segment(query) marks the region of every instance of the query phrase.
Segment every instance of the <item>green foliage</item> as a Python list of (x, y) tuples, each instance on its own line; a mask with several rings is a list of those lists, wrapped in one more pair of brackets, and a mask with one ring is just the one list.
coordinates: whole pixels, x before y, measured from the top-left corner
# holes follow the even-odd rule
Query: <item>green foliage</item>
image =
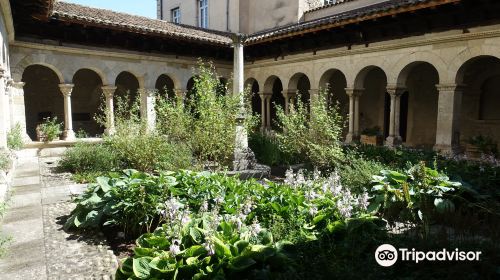
[(44, 122), (43, 123), (39, 125), (39, 129), (44, 140), (44, 142), (50, 142), (59, 138), (61, 133), (62, 133), (61, 128), (62, 130), (62, 124), (57, 121), (57, 117), (53, 117), (55, 118), (46, 118)]
[(275, 137), (257, 132), (255, 132), (249, 135), (249, 146), (255, 154), (257, 161), (260, 163), (270, 166), (287, 165), (300, 163), (301, 159), (298, 155), (289, 154), (281, 149), (279, 144), (275, 138)]
[(0, 170), (4, 170), (4, 171), (8, 170), (11, 166), (12, 164), (12, 160), (10, 154), (7, 150), (3, 149), (1, 149), (0, 152)]
[(477, 147), (481, 153), (486, 154), (491, 154), (496, 155), (498, 152), (497, 147), (497, 143), (490, 137), (479, 135), (477, 136), (471, 137), (468, 141), (468, 143)]
[(372, 191), (375, 195), (369, 210), (376, 211), (380, 209), (386, 219), (390, 220), (409, 221), (422, 223), (425, 230), (429, 225), (430, 221), (435, 213), (454, 212), (455, 206), (449, 196), (461, 188), (461, 183), (450, 181), (448, 177), (428, 167), (423, 162), (402, 173), (385, 170), (381, 172), (381, 176), (373, 176), (374, 185)]
[(254, 239), (245, 233), (251, 230), (247, 227), (238, 228), (235, 223), (222, 221), (218, 222), (210, 213), (205, 213), (198, 218), (192, 219), (188, 223), (175, 225), (179, 232), (173, 233), (171, 224), (159, 228), (153, 233), (145, 235), (138, 239), (133, 258), (126, 259), (123, 266), (117, 271), (116, 279), (222, 279), (227, 278), (234, 279), (266, 277), (271, 278), (281, 272), (286, 272), (292, 269), (292, 262), (286, 250), (289, 244), (284, 242), (273, 244), (272, 235), (262, 230)]
[[(7, 251), (6, 246), (11, 242), (12, 238), (7, 236), (5, 236), (0, 232), (0, 258), (1, 258), (5, 255), (6, 251)], [(4, 202), (0, 202), (0, 221), (1, 221), (5, 213), (7, 206), (8, 205)]]
[(21, 124), (17, 123), (14, 128), (13, 128), (8, 132), (7, 137), (7, 145), (9, 149), (18, 150), (19, 150), (24, 147), (24, 143), (22, 135), (22, 129)]
[[(194, 88), (184, 101), (180, 98), (172, 99), (158, 98), (156, 110), (158, 120), (157, 131), (175, 143), (184, 143), (191, 149), (198, 164), (204, 166), (215, 166), (222, 168), (230, 166), (234, 152), (237, 121), (236, 117), (240, 112), (240, 99), (244, 94), (230, 94), (222, 84), (214, 69), (213, 65), (200, 62), (197, 72), (199, 73), (195, 78)], [(254, 118), (248, 117), (245, 121), (245, 126), (250, 127), (254, 122)]]
[(341, 178), (343, 185), (356, 192), (359, 192), (367, 188), (371, 183), (373, 179), (373, 176), (378, 174), (387, 167), (374, 160), (368, 159), (354, 150), (347, 150), (345, 153), (345, 157), (342, 164), (337, 169)]
[(300, 96), (297, 99), (296, 105), (292, 104), (289, 112), (287, 115), (282, 108), (277, 108), (278, 124), (280, 130), (277, 134), (277, 139), (283, 151), (290, 154), (296, 154), (309, 160), (315, 166), (321, 168), (336, 167), (343, 156), (342, 152), (340, 139), (344, 123), (342, 118), (338, 111), (338, 106), (329, 106), (326, 96), (326, 91), (321, 90), (317, 96), (311, 100), (310, 109), (312, 113), (310, 115), (308, 106), (302, 102)]
[(75, 146), (67, 150), (66, 151), (59, 162), (59, 166), (62, 170), (74, 173), (107, 172), (121, 169), (122, 164), (118, 155), (109, 145), (101, 143), (92, 143), (78, 142)]

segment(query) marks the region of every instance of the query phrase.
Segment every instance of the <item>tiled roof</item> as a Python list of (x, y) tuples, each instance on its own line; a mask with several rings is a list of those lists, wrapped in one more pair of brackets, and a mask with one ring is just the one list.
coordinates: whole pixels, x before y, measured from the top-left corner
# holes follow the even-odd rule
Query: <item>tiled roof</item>
[(119, 29), (126, 31), (137, 33), (162, 35), (183, 40), (197, 41), (214, 44), (228, 46), (232, 43), (229, 33), (222, 32), (203, 29), (189, 26), (179, 25), (165, 21), (127, 14), (104, 9), (93, 8), (65, 2), (57, 1), (54, 5), (52, 17), (62, 20), (82, 23), (86, 24)]
[(399, 10), (404, 11), (405, 8), (411, 8), (420, 4), (424, 4), (420, 8), (424, 8), (428, 6), (436, 6), (444, 4), (460, 2), (462, 0), (393, 0), (349, 11), (342, 13), (313, 20), (276, 28), (255, 33), (248, 36), (247, 40), (247, 44), (255, 44), (262, 41), (271, 40), (278, 38), (293, 36), (294, 34), (301, 33), (311, 30), (319, 30), (347, 24), (354, 22), (358, 22), (373, 18), (384, 13), (392, 12), (396, 15)]

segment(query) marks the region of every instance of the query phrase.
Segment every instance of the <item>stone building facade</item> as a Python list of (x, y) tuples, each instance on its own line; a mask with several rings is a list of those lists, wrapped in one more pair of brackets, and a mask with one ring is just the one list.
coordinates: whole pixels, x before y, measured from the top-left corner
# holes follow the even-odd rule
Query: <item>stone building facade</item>
[[(34, 139), (36, 125), (45, 117), (56, 116), (65, 123), (65, 139), (73, 139), (75, 131), (83, 129), (91, 136), (113, 132), (113, 120), (109, 119), (105, 128), (93, 123), (92, 116), (101, 106), (112, 112), (114, 95), (132, 93), (140, 95), (144, 117), (154, 124), (154, 98), (148, 95), (149, 89), (166, 90), (171, 93), (184, 94), (192, 85), (193, 69), (199, 57), (213, 61), (224, 80), (231, 80), (235, 67), (233, 52), (236, 32), (243, 33), (245, 85), (251, 89), (254, 113), (261, 114), (263, 129), (273, 128), (277, 105), (288, 107), (299, 94), (305, 100), (315, 97), (320, 90), (327, 90), (332, 101), (338, 102), (340, 111), (346, 118), (345, 141), (357, 141), (364, 129), (380, 127), (388, 145), (405, 145), (415, 147), (432, 148), (448, 152), (459, 150), (471, 136), (484, 135), (500, 141), (500, 91), (500, 16), (500, 4), (495, 1), (447, 0), (403, 0), (391, 1), (369, 0), (343, 0), (322, 6), (312, 1), (230, 1), (228, 17), (223, 16), (227, 1), (209, 0), (209, 27), (215, 30), (184, 26), (197, 24), (196, 1), (165, 0), (159, 3), (159, 14), (164, 20), (154, 20), (50, 0), (11, 1), (1, 0), (2, 83), (0, 99), (0, 145), (5, 146), (6, 133), (18, 122), (26, 131), (26, 139)], [(177, 7), (181, 8), (181, 25), (170, 23), (170, 12)], [(276, 21), (273, 17), (286, 10), (283, 21)]]

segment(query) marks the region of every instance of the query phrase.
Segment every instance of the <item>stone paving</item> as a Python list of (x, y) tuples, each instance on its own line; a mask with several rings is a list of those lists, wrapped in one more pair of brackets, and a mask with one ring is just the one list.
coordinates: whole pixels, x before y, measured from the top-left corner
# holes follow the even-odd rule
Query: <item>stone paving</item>
[(106, 244), (103, 236), (86, 237), (65, 232), (62, 228), (62, 219), (70, 213), (74, 206), (70, 201), (71, 197), (82, 192), (85, 186), (74, 184), (69, 178), (69, 174), (58, 174), (54, 172), (54, 168), (57, 164), (57, 158), (21, 158), (18, 163), (18, 167), (15, 174), (11, 197), (7, 212), (2, 222), (2, 234), (13, 238), (7, 249), (7, 253), (0, 261), (0, 279), (13, 280), (18, 279), (27, 280), (34, 279), (38, 280), (67, 279), (112, 279), (118, 265), (117, 259), (113, 253)]

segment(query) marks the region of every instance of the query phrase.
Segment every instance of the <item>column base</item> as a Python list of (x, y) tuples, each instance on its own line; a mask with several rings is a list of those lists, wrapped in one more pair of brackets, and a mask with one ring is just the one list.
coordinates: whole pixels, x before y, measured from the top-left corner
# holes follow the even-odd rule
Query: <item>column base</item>
[(360, 136), (359, 136), (349, 133), (346, 137), (345, 143), (350, 144), (354, 143), (358, 143), (360, 140)]
[(396, 147), (402, 145), (402, 138), (399, 136), (389, 136), (386, 140), (385, 145), (389, 147)]
[(436, 144), (433, 149), (434, 149), (434, 151), (438, 152), (443, 155), (449, 156), (453, 156), (458, 154), (461, 152), (461, 148), (459, 146), (440, 144)]
[(114, 128), (109, 128), (111, 129), (106, 129), (104, 130), (104, 134), (107, 136), (111, 136), (115, 134), (116, 133), (116, 129)]
[(76, 140), (76, 138), (75, 134), (73, 130), (65, 130), (63, 133), (63, 139), (67, 141), (71, 141)]

